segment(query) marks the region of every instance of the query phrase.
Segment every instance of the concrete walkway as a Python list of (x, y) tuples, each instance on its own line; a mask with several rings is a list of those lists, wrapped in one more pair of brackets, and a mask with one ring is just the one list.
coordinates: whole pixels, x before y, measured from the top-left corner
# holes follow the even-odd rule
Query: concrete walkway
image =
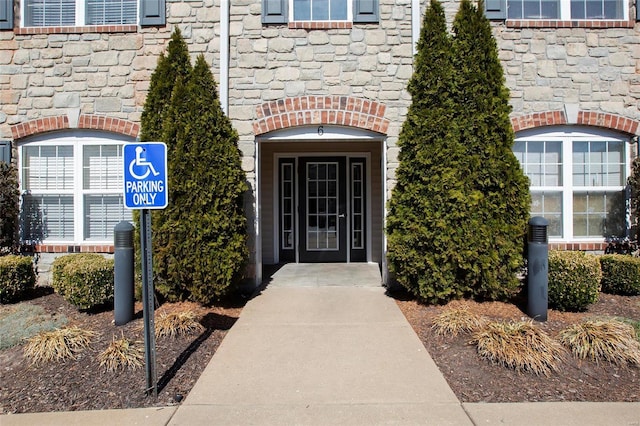
[(0, 426), (25, 425), (260, 425), (516, 425), (640, 425), (640, 403), (578, 403), (460, 404), (431, 358), (393, 300), (386, 296), (377, 276), (377, 285), (357, 285), (363, 274), (372, 274), (371, 264), (345, 270), (344, 266), (333, 271), (308, 269), (308, 279), (305, 284), (287, 269), (275, 271), (267, 288), (249, 302), (182, 405), (176, 407), (76, 412), (25, 414), (0, 416)]

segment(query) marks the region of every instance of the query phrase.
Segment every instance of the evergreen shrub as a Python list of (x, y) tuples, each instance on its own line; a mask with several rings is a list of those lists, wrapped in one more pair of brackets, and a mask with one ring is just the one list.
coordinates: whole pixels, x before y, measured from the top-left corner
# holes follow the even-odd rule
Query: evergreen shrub
[(15, 252), (18, 245), (19, 201), (19, 194), (17, 172), (15, 166), (0, 161), (0, 253), (5, 252)]
[(34, 288), (36, 279), (33, 264), (31, 257), (14, 255), (7, 255), (5, 256), (0, 256), (0, 303), (5, 303), (17, 301), (25, 294)]
[(63, 256), (56, 259), (52, 264), (52, 286), (56, 292), (69, 302), (80, 309), (86, 310), (105, 304), (113, 302), (114, 288), (114, 259), (106, 259), (101, 254), (88, 253)]
[(602, 271), (602, 279), (601, 283), (603, 292), (620, 295), (640, 295), (640, 258), (624, 255), (620, 255), (612, 254), (599, 257)]
[(548, 301), (550, 307), (563, 311), (583, 311), (590, 305), (597, 302), (602, 274), (598, 256), (575, 251), (550, 251), (548, 265)]
[(438, 1), (432, 0), (426, 12), (414, 64), (414, 71), (407, 88), (413, 99), (398, 139), (400, 149), (397, 179), (389, 204), (387, 223), (389, 266), (397, 281), (424, 302), (441, 303), (461, 297), (471, 297), (482, 300), (506, 299), (514, 293), (519, 285), (516, 275), (523, 263), (523, 239), (529, 215), (530, 198), (528, 181), (513, 153), (514, 135), (510, 119), (509, 91), (505, 84), (496, 43), (481, 3), (477, 8), (468, 0), (463, 0), (453, 26), (453, 37), (448, 30), (443, 7)]

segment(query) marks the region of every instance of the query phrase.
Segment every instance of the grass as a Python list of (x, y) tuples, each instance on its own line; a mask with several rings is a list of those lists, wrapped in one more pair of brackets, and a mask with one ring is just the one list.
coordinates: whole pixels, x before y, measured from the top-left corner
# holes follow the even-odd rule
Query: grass
[(532, 372), (538, 375), (543, 374), (548, 377), (552, 371), (557, 371), (558, 365), (565, 353), (563, 347), (530, 321), (506, 322), (488, 322), (480, 329), (473, 333), (472, 343), (476, 344), (477, 351), (481, 358), (485, 359), (495, 364), (514, 369), (521, 372)]
[(87, 347), (95, 333), (75, 327), (63, 328), (50, 331), (42, 332), (28, 339), (24, 349), (25, 356), (31, 360), (32, 364), (39, 364), (54, 361), (61, 361), (69, 358), (73, 358), (75, 354)]
[(640, 365), (640, 343), (636, 338), (636, 333), (632, 325), (616, 319), (591, 319), (569, 327), (561, 331), (559, 337), (561, 342), (570, 348), (573, 355), (580, 359), (590, 359), (596, 362), (603, 360), (619, 365), (632, 364)]
[(473, 332), (480, 328), (485, 321), (485, 319), (469, 311), (468, 307), (464, 306), (463, 307), (449, 308), (434, 318), (432, 328), (438, 335), (445, 336), (447, 335), (456, 337), (460, 333), (468, 333)]
[(166, 337), (176, 337), (182, 335), (192, 334), (202, 332), (205, 328), (198, 322), (197, 315), (191, 311), (183, 311), (166, 314), (160, 314), (155, 322), (155, 333), (157, 338)]
[(140, 342), (136, 341), (132, 341), (124, 337), (124, 336), (116, 340), (114, 335), (113, 340), (105, 350), (98, 355), (98, 359), (100, 362), (100, 366), (106, 368), (107, 371), (112, 372), (120, 368), (127, 368), (134, 369), (142, 366), (144, 355), (142, 349), (140, 349)]
[(9, 305), (0, 307), (0, 350), (9, 348), (22, 343), (25, 340), (43, 331), (50, 331), (63, 326), (67, 324), (67, 319), (64, 315), (54, 316), (47, 314), (41, 306), (34, 305), (27, 303), (20, 303), (13, 305)]

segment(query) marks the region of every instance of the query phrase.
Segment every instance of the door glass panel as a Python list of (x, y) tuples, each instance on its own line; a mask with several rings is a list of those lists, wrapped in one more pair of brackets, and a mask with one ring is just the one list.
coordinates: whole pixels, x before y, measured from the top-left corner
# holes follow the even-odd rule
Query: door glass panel
[(283, 249), (293, 249), (293, 243), (294, 210), (293, 205), (294, 201), (293, 186), (293, 163), (283, 163), (281, 166), (281, 174), (282, 178), (281, 183), (281, 201), (282, 205), (281, 214), (281, 243)]
[(352, 249), (364, 249), (363, 243), (364, 244), (362, 237), (364, 229), (364, 222), (363, 218), (364, 206), (363, 187), (364, 183), (363, 178), (363, 163), (353, 163), (351, 166), (351, 175), (352, 177), (351, 186), (351, 243)]
[(307, 227), (306, 232), (307, 250), (313, 251), (332, 250), (338, 250), (338, 214), (337, 210), (339, 181), (337, 183), (337, 176), (338, 162), (307, 162), (307, 200), (306, 219)]

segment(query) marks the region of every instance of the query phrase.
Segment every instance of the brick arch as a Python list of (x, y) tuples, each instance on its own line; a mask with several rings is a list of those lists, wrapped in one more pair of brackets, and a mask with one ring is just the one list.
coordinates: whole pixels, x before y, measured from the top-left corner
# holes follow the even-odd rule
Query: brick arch
[(262, 104), (255, 109), (257, 115), (253, 125), (255, 135), (260, 135), (269, 132), (298, 126), (311, 125), (338, 125), (358, 128), (386, 134), (389, 126), (389, 120), (384, 117), (386, 109), (385, 105), (375, 101), (347, 96), (300, 96), (302, 97), (287, 98)]
[[(81, 114), (78, 119), (78, 125), (73, 129), (87, 129), (107, 131), (133, 137), (137, 137), (139, 132), (139, 124), (126, 120), (121, 119), (89, 114)], [(60, 130), (72, 129), (67, 115), (50, 117), (40, 118), (11, 126), (12, 135), (15, 141), (36, 134)]]
[[(599, 127), (635, 135), (638, 131), (640, 126), (640, 122), (632, 119), (613, 114), (600, 112), (578, 111), (577, 120), (574, 124)], [(537, 113), (512, 118), (511, 120), (514, 131), (519, 131), (546, 126), (563, 125), (569, 124), (567, 119), (566, 114), (563, 110), (556, 110)]]

